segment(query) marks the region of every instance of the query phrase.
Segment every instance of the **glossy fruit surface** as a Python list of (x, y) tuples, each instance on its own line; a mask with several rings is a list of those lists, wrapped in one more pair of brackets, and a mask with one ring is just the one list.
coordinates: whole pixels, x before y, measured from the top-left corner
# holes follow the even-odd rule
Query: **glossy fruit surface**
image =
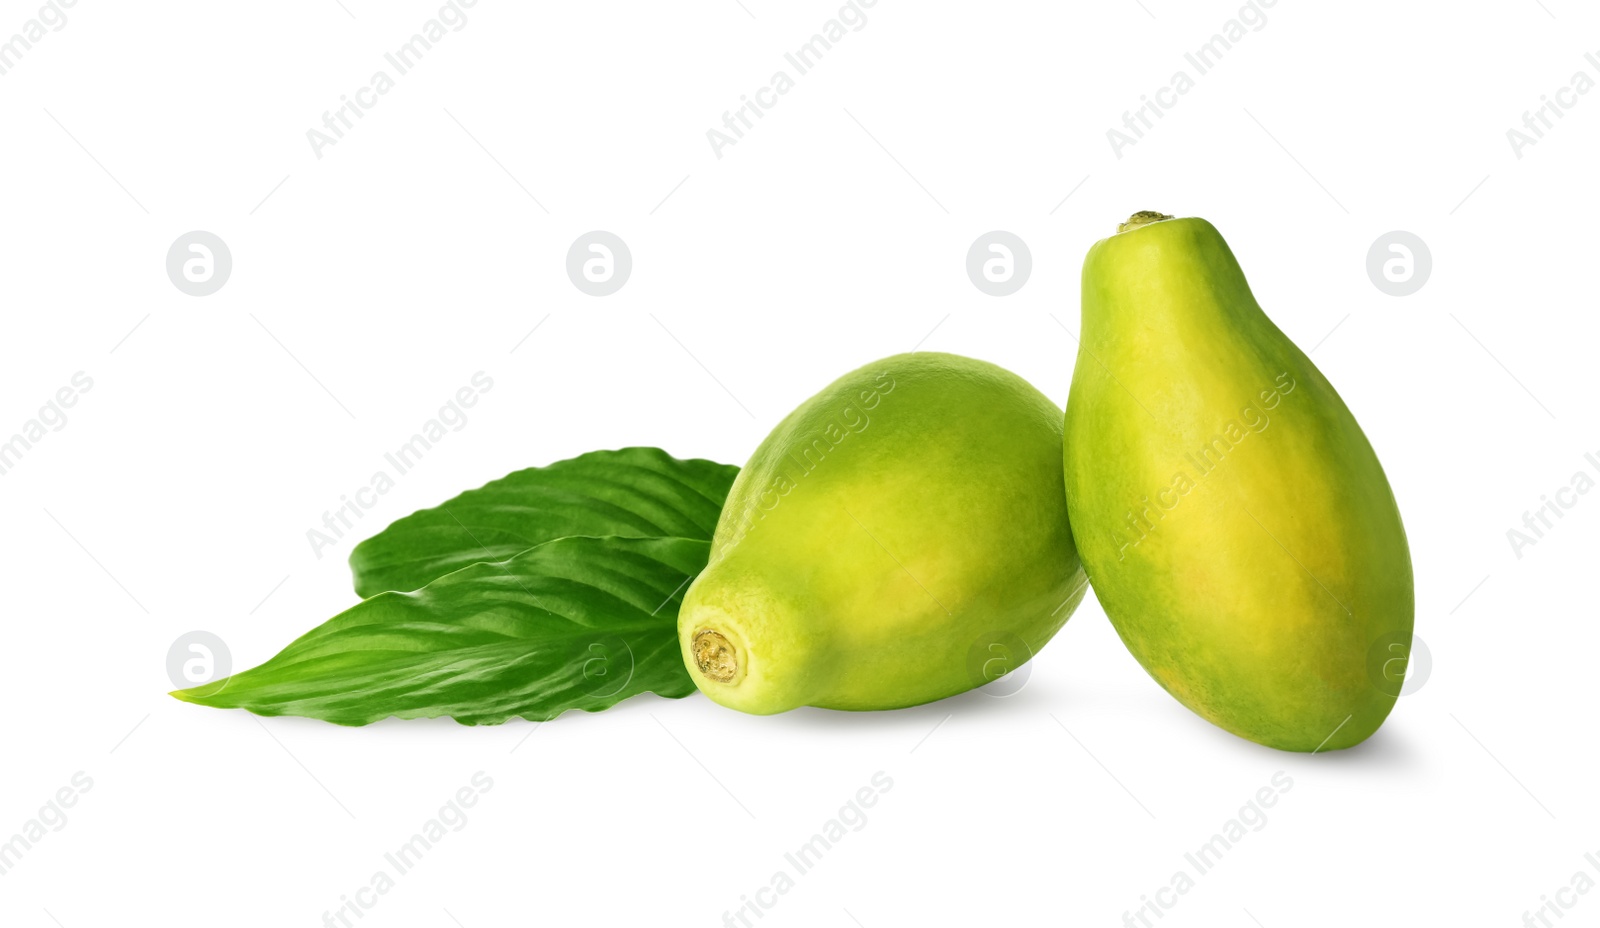
[(1074, 535), (1098, 599), (1133, 655), (1164, 688), (1196, 713), (1235, 734), (1272, 747), (1303, 752), (1348, 747), (1372, 735), (1393, 707), (1392, 656), (1409, 654), (1413, 623), (1413, 576), (1405, 534), (1388, 480), (1364, 433), (1330, 382), (1260, 309), (1226, 241), (1207, 221), (1142, 213), (1090, 250), (1083, 268), (1081, 342), (1065, 419), (1065, 473)]
[(856, 710), (896, 708), (935, 700), (976, 687), (1019, 665), (1046, 643), (1075, 608), (1087, 588), (1069, 530), (1061, 470), (1061, 409), (1020, 377), (986, 362), (947, 354), (915, 353), (886, 358), (842, 377), (797, 408), (763, 441), (734, 483), (713, 539), (710, 563), (687, 592), (679, 619), (679, 637), (686, 664), (700, 689), (720, 704), (759, 715), (806, 706)]

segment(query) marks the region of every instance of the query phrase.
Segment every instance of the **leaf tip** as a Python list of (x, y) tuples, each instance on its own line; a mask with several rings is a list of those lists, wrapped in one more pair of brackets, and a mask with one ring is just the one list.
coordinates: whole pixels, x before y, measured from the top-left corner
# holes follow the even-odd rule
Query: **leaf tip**
[(216, 702), (211, 699), (220, 689), (214, 681), (201, 686), (170, 691), (168, 695), (183, 702), (197, 705), (218, 706)]

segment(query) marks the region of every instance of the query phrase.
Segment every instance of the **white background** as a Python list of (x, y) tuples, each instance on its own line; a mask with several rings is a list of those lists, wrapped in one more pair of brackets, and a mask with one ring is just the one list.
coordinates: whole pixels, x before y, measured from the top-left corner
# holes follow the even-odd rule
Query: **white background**
[[(8, 437), (79, 370), (94, 387), (0, 482), (5, 747), (0, 775), (0, 837), (11, 835), (80, 770), (94, 786), (0, 882), (4, 925), (317, 926), (480, 769), (495, 782), (469, 817), (365, 915), (362, 926), (719, 925), (878, 770), (894, 779), (878, 806), (759, 922), (764, 925), (1120, 924), (1281, 769), (1294, 787), (1163, 919), (1161, 925), (1519, 924), (1600, 851), (1593, 769), (1598, 494), (1587, 495), (1519, 559), (1505, 534), (1600, 453), (1594, 406), (1594, 176), (1600, 93), (1589, 94), (1519, 159), (1505, 135), (1600, 52), (1600, 17), (1575, 0), (1515, 0), (1490, 7), (1284, 0), (1120, 159), (1105, 135), (1240, 9), (1237, 1), (943, 4), (884, 0), (720, 160), (705, 136), (839, 9), (835, 2), (516, 4), (484, 0), (320, 160), (305, 136), (439, 8), (422, 0), (138, 5), (82, 0), (0, 80), (3, 162), (0, 432)], [(1338, 386), (1380, 453), (1406, 520), (1417, 577), (1417, 631), (1433, 652), (1434, 673), (1368, 744), (1336, 755), (1288, 756), (1235, 739), (1190, 714), (1147, 679), (1090, 597), (1008, 700), (978, 693), (898, 713), (745, 717), (701, 699), (638, 698), (605, 713), (486, 728), (393, 720), (362, 729), (189, 706), (166, 697), (168, 646), (193, 628), (221, 634), (242, 670), (354, 601), (344, 560), (356, 535), (316, 559), (305, 536), (478, 370), (495, 388), (367, 517), (358, 534), (516, 469), (595, 449), (644, 444), (739, 464), (786, 411), (846, 369), (918, 346), (1002, 363), (1064, 402), (1073, 368), (1081, 255), (1138, 208), (1208, 217), (1229, 238), (1266, 310)], [(965, 277), (966, 248), (989, 229), (1014, 231), (1032, 246), (1034, 275), (1013, 297), (986, 297)], [(568, 244), (591, 228), (616, 232), (633, 250), (633, 278), (613, 297), (580, 294), (563, 270)], [(232, 248), (233, 277), (212, 297), (183, 295), (164, 272), (168, 245), (194, 228), (215, 232)], [(1432, 279), (1413, 297), (1383, 295), (1364, 270), (1369, 245), (1394, 228), (1418, 233), (1433, 251)], [(3, 2), (0, 38), (36, 14), (37, 0)], [(1575, 899), (1574, 924), (1600, 919), (1598, 891)]]

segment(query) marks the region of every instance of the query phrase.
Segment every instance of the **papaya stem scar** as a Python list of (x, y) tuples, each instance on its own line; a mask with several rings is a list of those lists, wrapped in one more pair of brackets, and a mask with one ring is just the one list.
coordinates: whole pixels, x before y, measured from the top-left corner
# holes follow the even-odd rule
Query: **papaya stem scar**
[(735, 677), (738, 669), (737, 653), (732, 644), (719, 632), (709, 629), (701, 629), (695, 633), (692, 642), (692, 648), (698, 669), (707, 677), (717, 682), (728, 683)]
[(1173, 219), (1173, 216), (1154, 211), (1145, 210), (1134, 213), (1126, 222), (1119, 224), (1118, 229), (1119, 233), (1133, 230), (1147, 224)]

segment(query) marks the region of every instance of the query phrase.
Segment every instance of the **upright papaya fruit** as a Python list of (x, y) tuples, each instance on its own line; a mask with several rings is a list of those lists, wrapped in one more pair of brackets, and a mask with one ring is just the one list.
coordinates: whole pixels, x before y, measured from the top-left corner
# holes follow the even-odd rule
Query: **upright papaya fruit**
[(1286, 751), (1316, 751), (1352, 746), (1371, 736), (1391, 711), (1396, 695), (1371, 669), (1374, 654), (1408, 653), (1413, 629), (1413, 575), (1400, 514), (1382, 467), (1359, 425), (1328, 380), (1261, 310), (1224, 238), (1204, 220), (1139, 213), (1089, 250), (1083, 269), (1080, 347), (1065, 416), (1064, 461), (1068, 504), (1076, 543), (1098, 598), (1127, 647), (1156, 681), (1192, 711), (1236, 735)]

